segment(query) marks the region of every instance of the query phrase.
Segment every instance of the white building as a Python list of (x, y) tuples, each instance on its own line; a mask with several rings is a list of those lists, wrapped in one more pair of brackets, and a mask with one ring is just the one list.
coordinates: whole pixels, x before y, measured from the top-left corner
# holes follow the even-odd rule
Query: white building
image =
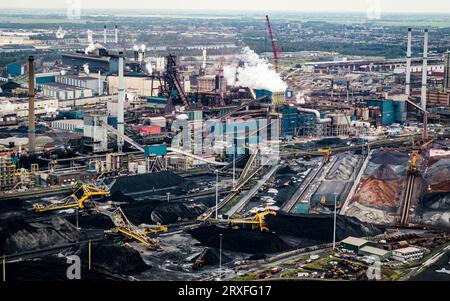
[(87, 88), (91, 90), (92, 90), (94, 95), (98, 95), (99, 93), (99, 85), (100, 85), (100, 89), (103, 89), (103, 80), (104, 79), (100, 78), (100, 83), (99, 82), (99, 78), (97, 77), (87, 76), (65, 75), (59, 75), (55, 77), (55, 82), (58, 83), (67, 85), (74, 86), (81, 88)]
[[(27, 118), (29, 114), (29, 107), (28, 98), (8, 98), (7, 101), (1, 101), (1, 106), (5, 108), (5, 110), (14, 112), (18, 118)], [(35, 97), (35, 115), (41, 115), (52, 116), (56, 115), (58, 108), (58, 100), (54, 98), (44, 97)]]
[(40, 85), (44, 96), (58, 98), (56, 99), (62, 100), (75, 99), (91, 97), (93, 96), (93, 90), (89, 88), (84, 88), (65, 84), (57, 83), (46, 83)]
[(80, 119), (67, 119), (65, 120), (60, 120), (52, 121), (51, 126), (52, 128), (57, 129), (69, 131), (74, 131), (77, 129), (83, 129), (84, 123), (84, 121)]
[(392, 257), (397, 260), (402, 261), (414, 261), (423, 258), (424, 253), (421, 249), (413, 247), (407, 247), (405, 248), (397, 249), (392, 252)]

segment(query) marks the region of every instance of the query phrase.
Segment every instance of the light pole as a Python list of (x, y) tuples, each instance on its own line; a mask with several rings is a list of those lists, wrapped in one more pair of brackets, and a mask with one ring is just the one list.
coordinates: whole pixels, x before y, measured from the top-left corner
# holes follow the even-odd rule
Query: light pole
[(223, 234), (219, 234), (220, 238), (219, 253), (219, 264), (220, 272), (222, 272), (222, 242)]
[(235, 189), (236, 185), (235, 187), (236, 180), (235, 176), (236, 168), (236, 157), (235, 148), (233, 148), (233, 189)]
[(76, 207), (76, 228), (79, 229), (79, 218), (78, 217), (79, 209), (80, 208)]
[(218, 217), (218, 201), (219, 197), (218, 192), (219, 188), (218, 190), (219, 184), (219, 172), (216, 168), (216, 197), (215, 214), (215, 218), (217, 221)]
[(334, 194), (334, 219), (333, 236), (333, 250), (335, 250), (336, 246), (336, 228), (337, 210), (337, 196), (335, 192)]

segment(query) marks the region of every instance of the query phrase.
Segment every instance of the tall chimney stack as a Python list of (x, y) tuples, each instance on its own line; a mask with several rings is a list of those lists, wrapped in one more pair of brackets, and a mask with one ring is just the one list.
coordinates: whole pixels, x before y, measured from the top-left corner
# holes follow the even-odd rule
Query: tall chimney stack
[(426, 110), (427, 104), (427, 76), (428, 46), (428, 29), (425, 29), (424, 34), (424, 42), (423, 57), (422, 78), (421, 99), (421, 106), (423, 110)]
[(36, 148), (35, 139), (36, 141), (35, 132), (35, 91), (34, 87), (35, 85), (34, 62), (34, 57), (29, 55), (28, 62), (28, 86), (29, 106), (28, 127), (29, 147), (29, 151), (31, 154), (36, 151), (35, 146)]
[(408, 28), (408, 35), (407, 52), (407, 56), (406, 75), (406, 83), (405, 94), (410, 97), (411, 89), (410, 85), (411, 81), (411, 70), (412, 46), (412, 29), (410, 28)]
[(106, 46), (107, 40), (107, 28), (105, 24), (104, 26), (103, 41), (103, 42)]
[(119, 26), (115, 25), (115, 43), (118, 44), (118, 27)]
[[(124, 59), (123, 52), (119, 52), (119, 64), (118, 69), (119, 67), (118, 74), (119, 78), (118, 81), (118, 96), (117, 115), (117, 119), (118, 123), (117, 128), (120, 134), (124, 135), (124, 109), (125, 93), (124, 70)], [(123, 138), (118, 136), (117, 139), (118, 148), (118, 152), (121, 153), (123, 148), (124, 142)]]

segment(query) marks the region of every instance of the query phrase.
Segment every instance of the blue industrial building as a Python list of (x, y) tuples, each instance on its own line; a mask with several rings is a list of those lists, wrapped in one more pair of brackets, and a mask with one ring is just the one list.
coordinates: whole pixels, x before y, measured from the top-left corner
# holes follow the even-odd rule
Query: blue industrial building
[(376, 107), (380, 109), (381, 113), (381, 125), (390, 125), (394, 123), (404, 123), (406, 120), (406, 105), (404, 101), (384, 100), (368, 100), (367, 103), (369, 107)]

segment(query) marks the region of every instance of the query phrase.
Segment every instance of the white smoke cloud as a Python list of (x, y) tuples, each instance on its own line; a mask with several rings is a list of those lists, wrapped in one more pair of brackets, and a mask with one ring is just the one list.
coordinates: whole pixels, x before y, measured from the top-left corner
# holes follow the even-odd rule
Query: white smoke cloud
[(84, 72), (88, 75), (90, 74), (89, 65), (88, 63), (87, 63), (83, 65)]
[(144, 44), (142, 44), (140, 48), (142, 52), (145, 52), (146, 48), (146, 45)]
[(227, 82), (230, 85), (238, 87), (246, 87), (254, 89), (263, 89), (275, 92), (284, 92), (287, 88), (287, 84), (282, 80), (280, 76), (266, 60), (262, 58), (256, 53), (248, 47), (246, 47), (241, 51), (240, 59), (243, 64), (239, 66), (225, 66), (224, 71), (224, 75)]
[(133, 47), (133, 51), (139, 51), (139, 46), (138, 45), (134, 45)]
[(87, 39), (89, 44), (88, 46), (85, 50), (85, 54), (88, 54), (92, 52), (96, 49), (96, 47), (93, 40), (93, 31), (91, 30), (87, 30)]

